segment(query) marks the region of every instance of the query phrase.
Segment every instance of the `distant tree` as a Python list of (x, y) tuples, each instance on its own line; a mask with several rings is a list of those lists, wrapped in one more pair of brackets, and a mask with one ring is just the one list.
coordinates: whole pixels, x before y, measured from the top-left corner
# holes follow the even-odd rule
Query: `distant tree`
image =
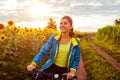
[(48, 25), (47, 23), (47, 28), (57, 29), (56, 21), (52, 18), (49, 18)]
[(115, 20), (115, 25), (120, 25), (120, 18), (118, 19)]

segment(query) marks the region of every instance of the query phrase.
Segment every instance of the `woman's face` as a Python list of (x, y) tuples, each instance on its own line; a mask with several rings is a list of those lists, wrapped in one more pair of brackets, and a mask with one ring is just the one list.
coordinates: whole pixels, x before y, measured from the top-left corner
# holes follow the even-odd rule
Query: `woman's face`
[(60, 25), (60, 29), (62, 33), (66, 33), (70, 31), (72, 28), (72, 26), (71, 26), (69, 21), (66, 19), (61, 19)]

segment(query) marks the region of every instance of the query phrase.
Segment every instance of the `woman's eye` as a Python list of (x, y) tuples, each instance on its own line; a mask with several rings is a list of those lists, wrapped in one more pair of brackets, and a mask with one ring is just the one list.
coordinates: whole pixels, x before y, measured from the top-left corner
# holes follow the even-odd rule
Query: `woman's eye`
[(68, 23), (66, 22), (61, 22), (60, 25), (68, 25)]
[(69, 24), (65, 22), (64, 24), (66, 25)]

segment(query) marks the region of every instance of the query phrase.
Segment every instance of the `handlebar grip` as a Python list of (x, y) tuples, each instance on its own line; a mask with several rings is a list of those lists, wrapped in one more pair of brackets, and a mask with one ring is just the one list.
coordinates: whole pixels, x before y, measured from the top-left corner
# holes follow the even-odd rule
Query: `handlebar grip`
[(35, 69), (31, 70), (34, 72), (37, 70)]
[(75, 78), (77, 79), (77, 76), (72, 77)]
[[(62, 75), (61, 77), (62, 79), (60, 80), (68, 80), (67, 79), (67, 75)], [(74, 76), (70, 79), (68, 79), (69, 80), (73, 79), (77, 79), (77, 76)]]

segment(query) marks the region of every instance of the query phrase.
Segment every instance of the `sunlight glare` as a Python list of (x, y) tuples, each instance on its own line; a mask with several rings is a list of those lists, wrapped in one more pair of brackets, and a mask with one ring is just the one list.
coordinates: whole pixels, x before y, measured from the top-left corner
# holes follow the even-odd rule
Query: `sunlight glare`
[(29, 8), (29, 10), (28, 10), (31, 15), (36, 18), (40, 17), (41, 16), (45, 16), (49, 15), (49, 10), (50, 10), (48, 6), (44, 4), (45, 5), (35, 5)]

